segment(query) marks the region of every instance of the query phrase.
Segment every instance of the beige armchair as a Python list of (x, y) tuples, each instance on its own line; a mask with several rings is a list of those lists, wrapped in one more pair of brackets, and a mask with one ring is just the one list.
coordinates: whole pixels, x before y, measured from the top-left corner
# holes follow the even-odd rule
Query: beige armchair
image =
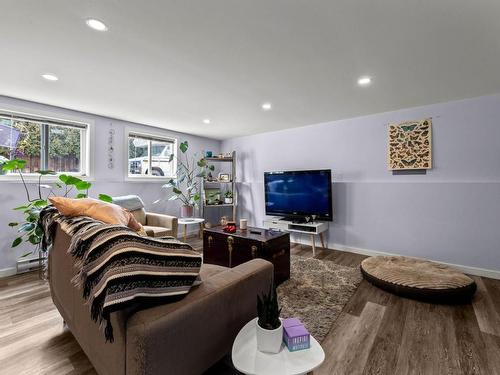
[(178, 218), (174, 216), (165, 215), (156, 213), (146, 212), (144, 208), (135, 210), (131, 210), (131, 212), (137, 220), (138, 222), (142, 224), (144, 229), (148, 236), (153, 237), (172, 236), (177, 238), (178, 230)]
[(178, 230), (178, 221), (177, 217), (168, 215), (148, 212), (145, 211), (143, 202), (140, 197), (133, 195), (129, 195), (127, 196), (113, 197), (113, 203), (117, 204), (129, 210), (140, 224), (143, 225), (144, 229), (148, 236), (153, 237), (172, 236), (177, 238)]

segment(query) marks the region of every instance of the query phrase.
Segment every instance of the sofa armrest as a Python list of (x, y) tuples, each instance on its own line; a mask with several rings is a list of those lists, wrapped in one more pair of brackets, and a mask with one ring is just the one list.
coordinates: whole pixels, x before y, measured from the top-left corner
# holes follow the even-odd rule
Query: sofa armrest
[(273, 275), (273, 267), (271, 263), (261, 259), (256, 259), (233, 268), (220, 272), (205, 280), (180, 301), (151, 308), (136, 313), (127, 321), (127, 360), (126, 367), (128, 375), (170, 374), (193, 375), (202, 373), (230, 351), (235, 337), (243, 326), (257, 315), (256, 306), (257, 295), (269, 290)]
[(171, 229), (173, 237), (177, 238), (178, 228), (178, 221), (177, 217), (173, 216), (155, 213), (147, 212), (146, 215), (146, 225), (167, 228)]

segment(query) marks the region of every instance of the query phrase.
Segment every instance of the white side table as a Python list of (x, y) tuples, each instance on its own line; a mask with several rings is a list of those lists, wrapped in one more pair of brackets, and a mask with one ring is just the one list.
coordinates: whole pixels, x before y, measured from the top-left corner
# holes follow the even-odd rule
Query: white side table
[(188, 225), (197, 224), (199, 225), (199, 237), (202, 238), (203, 228), (203, 224), (205, 220), (204, 218), (179, 218), (178, 220), (178, 224), (180, 225), (184, 225), (183, 236), (184, 243), (186, 241), (187, 237), (187, 229)]
[(257, 317), (246, 324), (238, 334), (233, 344), (232, 351), (232, 358), (233, 364), (237, 370), (249, 375), (297, 375), (306, 374), (321, 365), (325, 357), (324, 351), (318, 342), (311, 335), (310, 340), (311, 347), (308, 349), (294, 352), (290, 352), (283, 343), (280, 353), (272, 354), (263, 353), (257, 350), (256, 331), (256, 327)]

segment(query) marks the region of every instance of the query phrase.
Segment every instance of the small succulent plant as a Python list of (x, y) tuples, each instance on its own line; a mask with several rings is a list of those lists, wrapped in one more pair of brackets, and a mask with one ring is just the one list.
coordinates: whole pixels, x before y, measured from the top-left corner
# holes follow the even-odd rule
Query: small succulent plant
[(269, 330), (273, 330), (279, 327), (281, 323), (279, 317), (281, 312), (281, 308), (279, 308), (277, 294), (276, 289), (272, 283), (269, 290), (269, 293), (264, 293), (260, 296), (257, 296), (258, 323), (260, 327)]

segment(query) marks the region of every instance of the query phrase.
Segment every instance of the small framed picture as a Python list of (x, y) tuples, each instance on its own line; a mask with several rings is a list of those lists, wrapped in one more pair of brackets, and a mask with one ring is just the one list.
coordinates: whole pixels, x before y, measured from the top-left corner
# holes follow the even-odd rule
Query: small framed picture
[(218, 177), (219, 181), (226, 182), (230, 182), (231, 180), (231, 175), (227, 173), (219, 173)]

